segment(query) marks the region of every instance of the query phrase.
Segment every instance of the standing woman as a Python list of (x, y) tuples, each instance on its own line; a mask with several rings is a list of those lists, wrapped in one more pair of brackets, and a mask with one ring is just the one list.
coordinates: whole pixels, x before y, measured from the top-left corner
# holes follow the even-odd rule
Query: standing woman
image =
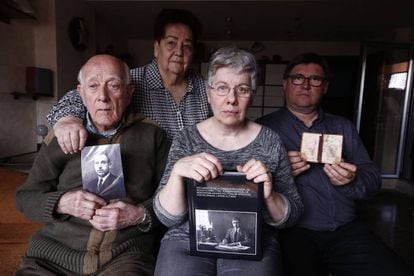
[[(280, 253), (276, 235), (277, 229), (293, 225), (302, 213), (303, 207), (292, 178), (287, 155), (279, 137), (272, 130), (246, 119), (247, 110), (251, 103), (256, 85), (257, 66), (253, 55), (243, 50), (233, 47), (221, 48), (211, 57), (208, 74), (207, 95), (213, 114), (209, 119), (189, 127), (178, 133), (173, 142), (163, 177), (154, 200), (154, 209), (161, 222), (169, 228), (162, 241), (156, 265), (156, 275), (248, 275), (281, 275)], [(184, 179), (189, 178), (200, 182), (214, 179), (226, 170), (236, 170), (246, 174), (246, 178), (255, 182), (264, 182), (263, 258), (259, 261), (199, 257), (190, 255), (189, 246), (188, 213)]]
[[(132, 84), (134, 85), (133, 110), (143, 113), (147, 117), (155, 121), (167, 133), (167, 137), (172, 140), (178, 131), (185, 127), (199, 122), (209, 117), (210, 113), (204, 82), (201, 75), (189, 70), (193, 58), (194, 50), (201, 27), (200, 21), (189, 11), (177, 9), (167, 9), (161, 11), (154, 22), (154, 58), (152, 62), (142, 67), (135, 68), (130, 70)], [(73, 90), (68, 93), (53, 107), (48, 116), (48, 121), (53, 127), (60, 146), (65, 153), (72, 153), (82, 149), (86, 140), (87, 133), (83, 124), (85, 116), (85, 108), (77, 91)]]

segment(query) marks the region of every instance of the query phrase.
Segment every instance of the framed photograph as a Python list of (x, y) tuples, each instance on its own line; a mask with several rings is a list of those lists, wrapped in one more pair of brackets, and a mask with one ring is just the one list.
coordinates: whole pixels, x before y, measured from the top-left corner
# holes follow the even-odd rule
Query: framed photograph
[(190, 250), (192, 255), (225, 258), (261, 259), (262, 254), (261, 238), (262, 232), (262, 214), (263, 192), (263, 183), (256, 183), (247, 180), (244, 174), (232, 172), (227, 172), (213, 180), (200, 183), (193, 180), (187, 180), (187, 194), (189, 210), (190, 242)]
[(306, 159), (308, 162), (325, 163), (332, 164), (341, 162), (342, 154), (343, 135), (330, 134), (312, 133), (304, 132), (302, 135), (301, 147), (301, 151), (302, 157)]
[(83, 189), (87, 191), (98, 195), (108, 201), (113, 199), (117, 199), (126, 197), (126, 193), (122, 166), (122, 162), (119, 144), (109, 144), (107, 145), (102, 145), (85, 147), (81, 152), (81, 163), (82, 175)]

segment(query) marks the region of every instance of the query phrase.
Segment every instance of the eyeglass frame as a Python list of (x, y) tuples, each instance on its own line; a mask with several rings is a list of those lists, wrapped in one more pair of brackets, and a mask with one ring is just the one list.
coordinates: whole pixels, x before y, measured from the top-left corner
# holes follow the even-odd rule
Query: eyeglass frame
[[(220, 96), (226, 96), (231, 92), (229, 91), (234, 90), (237, 96), (241, 97), (246, 98), (253, 94), (255, 91), (253, 88), (245, 84), (241, 84), (237, 85), (234, 87), (229, 87), (228, 85), (222, 84), (220, 84), (215, 87), (211, 86), (213, 85), (208, 85), (211, 89), (215, 90), (217, 95)], [(245, 94), (239, 94), (238, 90), (236, 89), (240, 87), (245, 87), (249, 89), (249, 93)], [(226, 87), (227, 87), (227, 92), (223, 94), (217, 93), (218, 92), (217, 88), (221, 86)]]
[[(298, 85), (296, 86), (302, 85), (307, 81), (311, 87), (321, 87), (325, 81), (329, 80), (325, 77), (318, 76), (316, 75), (312, 75), (308, 77), (303, 76), (305, 75), (299, 74), (289, 74), (288, 77), (293, 85)], [(300, 83), (294, 83), (293, 78), (295, 78), (296, 77), (302, 77), (303, 79), (304, 80)], [(314, 85), (310, 82), (313, 80), (319, 80), (321, 81), (319, 85)]]

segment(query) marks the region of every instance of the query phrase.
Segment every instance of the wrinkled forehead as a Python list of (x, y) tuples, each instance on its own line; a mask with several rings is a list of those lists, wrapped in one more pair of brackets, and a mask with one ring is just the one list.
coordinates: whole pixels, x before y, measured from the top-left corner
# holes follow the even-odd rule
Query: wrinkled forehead
[(301, 63), (303, 64), (299, 64), (293, 67), (291, 71), (291, 74), (298, 74), (311, 75), (315, 75), (324, 76), (325, 74), (323, 67), (321, 65), (314, 63)]
[(193, 34), (191, 30), (187, 25), (180, 23), (169, 23), (164, 27), (164, 31), (163, 38), (165, 38), (169, 36), (177, 37), (181, 36), (185, 38), (184, 39), (192, 42), (193, 40)]
[(126, 69), (124, 68), (119, 60), (111, 56), (106, 55), (102, 55), (93, 57), (86, 62), (80, 71), (80, 77), (82, 81), (88, 81), (92, 79), (102, 80), (113, 79), (118, 79), (123, 80), (129, 72), (125, 72)]
[(82, 80), (86, 82), (93, 80), (105, 81), (112, 80), (123, 80), (123, 75), (124, 75), (120, 66), (117, 66), (109, 64), (104, 64), (101, 63), (97, 64), (91, 64), (90, 66), (86, 66), (82, 69), (81, 74)]

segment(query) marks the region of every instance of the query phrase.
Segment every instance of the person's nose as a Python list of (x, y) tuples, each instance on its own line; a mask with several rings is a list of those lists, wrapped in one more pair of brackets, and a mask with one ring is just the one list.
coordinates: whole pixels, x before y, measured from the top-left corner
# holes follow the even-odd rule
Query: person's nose
[(305, 89), (309, 90), (311, 86), (310, 84), (310, 80), (309, 78), (305, 78), (303, 84), (302, 82), (302, 87)]
[(108, 93), (109, 93), (107, 88), (108, 87), (104, 86), (100, 88), (98, 92), (98, 98), (100, 101), (104, 101), (104, 102), (108, 100)]
[(183, 56), (184, 48), (184, 43), (180, 42), (178, 42), (176, 47), (175, 48), (175, 55), (179, 56)]
[(235, 88), (230, 88), (230, 90), (227, 95), (227, 101), (229, 104), (233, 104), (237, 102), (237, 94), (235, 90)]

